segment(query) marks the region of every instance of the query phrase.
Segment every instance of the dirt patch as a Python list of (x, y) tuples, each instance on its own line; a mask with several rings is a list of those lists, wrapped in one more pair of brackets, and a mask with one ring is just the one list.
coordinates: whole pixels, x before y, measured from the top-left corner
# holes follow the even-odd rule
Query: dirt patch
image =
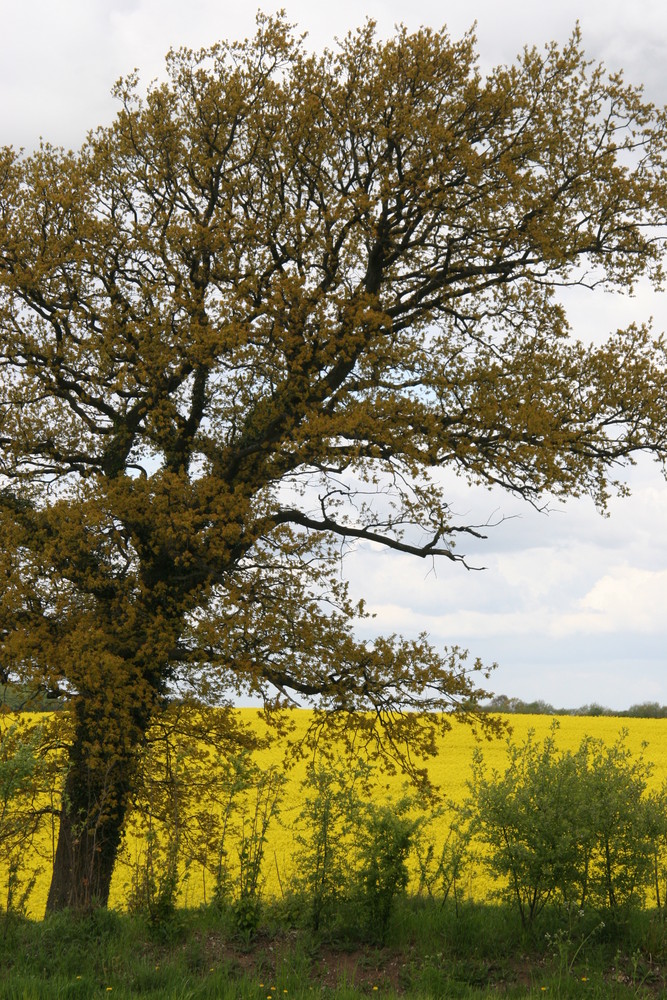
[(313, 983), (333, 988), (343, 985), (350, 985), (370, 994), (387, 992), (390, 988), (398, 993), (402, 993), (405, 983), (405, 973), (408, 964), (404, 955), (384, 949), (379, 951), (360, 949), (349, 951), (343, 951), (331, 948), (322, 948), (312, 965), (311, 976)]

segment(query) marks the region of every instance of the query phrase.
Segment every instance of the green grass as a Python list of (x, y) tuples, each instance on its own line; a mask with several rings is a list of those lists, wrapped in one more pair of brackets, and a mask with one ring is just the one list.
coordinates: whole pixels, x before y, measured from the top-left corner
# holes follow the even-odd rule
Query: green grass
[(338, 932), (316, 937), (299, 924), (300, 906), (280, 904), (266, 910), (261, 928), (251, 943), (235, 938), (229, 916), (212, 910), (178, 911), (172, 920), (154, 927), (142, 918), (99, 910), (85, 917), (63, 913), (38, 922), (0, 917), (0, 1000), (79, 1000), (141, 998), (148, 1000), (245, 1000), (361, 1000), (365, 998), (464, 998), (503, 997), (616, 998), (667, 997), (667, 926), (659, 913), (635, 912), (624, 921), (605, 920), (595, 912), (575, 917), (570, 928), (562, 914), (551, 910), (530, 933), (524, 932), (513, 912), (503, 907), (466, 904), (459, 909), (413, 898), (398, 907), (384, 948), (353, 938), (342, 921)]

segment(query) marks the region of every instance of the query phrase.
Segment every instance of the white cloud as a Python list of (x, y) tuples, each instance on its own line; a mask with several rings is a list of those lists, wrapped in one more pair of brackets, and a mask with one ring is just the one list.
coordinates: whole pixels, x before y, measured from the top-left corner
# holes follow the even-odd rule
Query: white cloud
[(614, 568), (599, 579), (581, 601), (580, 606), (590, 629), (619, 632), (624, 630), (665, 633), (667, 629), (667, 570), (652, 571), (625, 565)]

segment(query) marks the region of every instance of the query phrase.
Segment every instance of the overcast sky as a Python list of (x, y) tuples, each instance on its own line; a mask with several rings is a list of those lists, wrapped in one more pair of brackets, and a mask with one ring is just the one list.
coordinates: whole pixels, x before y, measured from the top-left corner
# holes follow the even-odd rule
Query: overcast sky
[[(452, 481), (453, 508), (481, 520), (505, 518), (471, 554), (471, 562), (487, 568), (478, 574), (446, 563), (435, 567), (366, 546), (347, 558), (345, 568), (356, 595), (365, 597), (376, 614), (377, 629), (414, 634), (427, 630), (437, 644), (457, 644), (498, 667), (490, 682), (494, 690), (528, 699), (542, 698), (559, 706), (576, 706), (594, 701), (619, 709), (647, 699), (667, 703), (667, 487), (656, 468), (646, 461), (631, 474), (632, 498), (612, 502), (610, 518), (600, 518), (589, 501), (571, 503), (546, 517), (505, 496), (467, 491), (459, 481)], [(254, 5), (217, 0), (28, 0), (21, 3), (2, 0), (0, 47), (0, 143), (33, 148), (40, 136), (58, 145), (77, 147), (89, 128), (110, 121), (115, 109), (109, 91), (115, 79), (137, 67), (144, 82), (162, 74), (164, 54), (170, 46), (204, 46), (224, 37), (241, 37), (254, 33)], [(511, 61), (524, 45), (566, 39), (579, 19), (587, 52), (613, 69), (623, 68), (628, 81), (643, 83), (650, 99), (667, 104), (667, 6), (651, 0), (587, 0), (534, 3), (515, 0), (473, 0), (449, 5), (428, 0), (318, 3), (262, 3), (267, 14), (284, 5), (290, 20), (309, 33), (309, 44), (319, 49), (372, 16), (385, 36), (401, 21), (413, 29), (424, 23), (438, 28), (445, 24), (456, 38), (476, 23), (481, 68)], [(567, 299), (578, 334), (587, 339), (652, 315), (658, 330), (667, 329), (666, 297), (640, 289), (635, 299), (594, 295), (579, 290)]]

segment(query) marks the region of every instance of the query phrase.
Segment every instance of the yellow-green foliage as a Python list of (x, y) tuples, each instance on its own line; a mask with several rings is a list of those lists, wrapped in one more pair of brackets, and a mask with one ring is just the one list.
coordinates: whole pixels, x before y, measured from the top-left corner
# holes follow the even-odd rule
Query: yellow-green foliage
[[(126, 906), (128, 889), (138, 866), (146, 859), (148, 825), (153, 828), (164, 849), (164, 828), (177, 829), (180, 836), (179, 903), (192, 906), (213, 898), (214, 877), (204, 864), (215, 859), (201, 857), (201, 831), (208, 817), (212, 842), (221, 830), (225, 805), (229, 801), (230, 769), (239, 759), (218, 757), (206, 746), (181, 741), (166, 770), (159, 739), (152, 748), (154, 772), (148, 795), (129, 816), (124, 843), (112, 884), (110, 906)], [(612, 744), (623, 730), (627, 730), (627, 746), (635, 756), (646, 743), (645, 757), (655, 765), (650, 784), (658, 788), (667, 778), (667, 720), (561, 716), (556, 738), (559, 749), (575, 749), (586, 734)], [(309, 758), (295, 760), (287, 770), (279, 814), (269, 825), (263, 868), (264, 890), (268, 895), (278, 895), (294, 877), (293, 852), (303, 798), (303, 783)], [(444, 799), (460, 803), (467, 795), (473, 752), (477, 744), (469, 726), (459, 725), (443, 736), (439, 752), (429, 768), (432, 780)], [(255, 806), (255, 787), (236, 795), (228, 818), (227, 857), (232, 892), (239, 875), (238, 849), (244, 817), (247, 831)], [(35, 849), (35, 865), (44, 866), (30, 899), (30, 914), (37, 917), (43, 915), (50, 874), (46, 863), (56, 831), (49, 820), (42, 826), (41, 839)], [(262, 775), (283, 773), (288, 740), (273, 736), (268, 745), (248, 754)], [(547, 736), (552, 720), (550, 716), (507, 716), (512, 728), (512, 742), (521, 743), (532, 728), (540, 740)], [(376, 803), (401, 797), (405, 779), (399, 774), (375, 773), (369, 793)], [(438, 851), (448, 834), (448, 819), (433, 812), (424, 814), (424, 833)], [(484, 757), (491, 768), (502, 770), (507, 759), (507, 743), (501, 738), (483, 742)], [(489, 889), (488, 876), (474, 868), (467, 874), (463, 892), (484, 899)], [(249, 725), (260, 739), (270, 733), (262, 717), (255, 710), (243, 709), (237, 711), (238, 721)], [(304, 733), (313, 716), (307, 711), (293, 712), (294, 731), (291, 740)], [(176, 794), (169, 801), (164, 776), (171, 773)]]

